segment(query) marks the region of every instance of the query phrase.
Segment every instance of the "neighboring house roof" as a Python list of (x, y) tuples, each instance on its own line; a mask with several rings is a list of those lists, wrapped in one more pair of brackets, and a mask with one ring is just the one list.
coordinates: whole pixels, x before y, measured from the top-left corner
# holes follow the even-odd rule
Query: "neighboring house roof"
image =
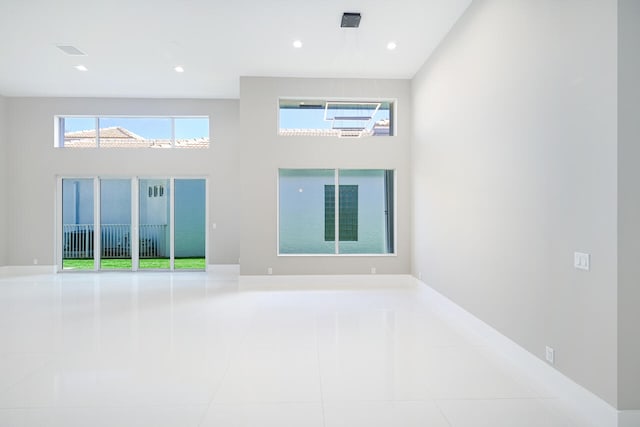
[(329, 136), (336, 137), (341, 135), (341, 131), (337, 129), (280, 129), (279, 134), (283, 136)]
[(371, 130), (361, 130), (363, 131), (333, 129), (329, 128), (325, 129), (305, 129), (283, 128), (279, 129), (279, 135), (284, 136), (317, 136), (348, 137), (358, 137), (376, 135), (389, 135), (389, 130), (390, 120), (382, 120), (376, 122)]
[[(100, 147), (107, 148), (164, 148), (171, 147), (172, 143), (171, 139), (147, 139), (124, 128), (120, 127), (99, 128)], [(64, 146), (71, 148), (91, 148), (96, 147), (96, 129), (76, 131), (64, 133)], [(180, 139), (175, 141), (175, 147), (201, 148), (205, 148), (209, 146), (209, 138), (196, 138), (194, 139)]]
[[(100, 138), (111, 139), (129, 139), (144, 140), (145, 138), (134, 133), (124, 128), (115, 126), (117, 127), (100, 128), (99, 133)], [(65, 133), (65, 139), (87, 138), (96, 139), (96, 132), (94, 128), (89, 130), (84, 130)]]

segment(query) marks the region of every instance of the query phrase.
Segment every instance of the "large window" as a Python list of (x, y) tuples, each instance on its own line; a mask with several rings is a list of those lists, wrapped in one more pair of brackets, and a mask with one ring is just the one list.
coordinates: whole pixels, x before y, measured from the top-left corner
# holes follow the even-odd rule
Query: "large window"
[(387, 170), (279, 169), (279, 255), (339, 254), (395, 254), (395, 223), (394, 170)]
[(279, 99), (279, 136), (331, 136), (343, 138), (359, 138), (373, 136), (390, 136), (394, 134), (394, 103), (390, 101), (338, 101), (310, 99)]
[(55, 147), (76, 148), (208, 148), (210, 142), (208, 117), (81, 117), (57, 116), (56, 121), (57, 129), (55, 143)]

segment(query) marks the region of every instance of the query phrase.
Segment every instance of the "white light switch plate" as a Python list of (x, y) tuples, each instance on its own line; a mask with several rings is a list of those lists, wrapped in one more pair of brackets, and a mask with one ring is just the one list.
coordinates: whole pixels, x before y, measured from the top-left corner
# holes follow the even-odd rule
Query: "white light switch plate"
[(590, 269), (590, 255), (586, 253), (576, 252), (574, 254), (574, 268), (589, 271)]

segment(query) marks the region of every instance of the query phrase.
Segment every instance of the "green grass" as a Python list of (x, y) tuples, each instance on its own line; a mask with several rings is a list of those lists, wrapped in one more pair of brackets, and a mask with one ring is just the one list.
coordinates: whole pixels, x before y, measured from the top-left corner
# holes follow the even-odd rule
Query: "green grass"
[(63, 259), (63, 269), (82, 270), (93, 270), (94, 266), (94, 259)]
[(100, 268), (104, 270), (109, 269), (128, 270), (132, 270), (132, 259), (102, 259), (100, 262)]
[(139, 269), (170, 269), (170, 260), (167, 258), (147, 258), (139, 260)]
[[(181, 270), (191, 269), (195, 270), (204, 270), (206, 266), (205, 258), (176, 258), (174, 262), (174, 270)], [(131, 270), (133, 262), (129, 259), (101, 259), (101, 269), (106, 270)], [(65, 259), (63, 262), (63, 269), (74, 270), (93, 270), (94, 266), (94, 259)], [(139, 269), (163, 269), (168, 270), (170, 267), (170, 260), (163, 258), (154, 258), (150, 259), (139, 259)]]
[(205, 258), (176, 258), (174, 261), (174, 267), (176, 270), (181, 269), (193, 269), (204, 270), (206, 266)]

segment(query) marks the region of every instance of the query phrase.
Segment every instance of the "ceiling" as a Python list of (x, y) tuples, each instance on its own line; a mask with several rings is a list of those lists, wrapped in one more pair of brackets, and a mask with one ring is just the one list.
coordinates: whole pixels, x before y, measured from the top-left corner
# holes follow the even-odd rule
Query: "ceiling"
[[(236, 0), (230, 1), (202, 0), (1, 0), (0, 9), (0, 94), (7, 96), (74, 96), (180, 98), (239, 98), (239, 76), (399, 78), (411, 78), (470, 4), (471, 0)], [(342, 12), (361, 12), (360, 29), (340, 28)], [(73, 45), (88, 56), (67, 56), (56, 45)], [(297, 39), (303, 42), (302, 48), (294, 48), (292, 42)], [(89, 71), (77, 71), (74, 66), (84, 64)], [(390, 40), (397, 44), (396, 50), (387, 50)], [(182, 74), (173, 69), (179, 65), (185, 68)]]

